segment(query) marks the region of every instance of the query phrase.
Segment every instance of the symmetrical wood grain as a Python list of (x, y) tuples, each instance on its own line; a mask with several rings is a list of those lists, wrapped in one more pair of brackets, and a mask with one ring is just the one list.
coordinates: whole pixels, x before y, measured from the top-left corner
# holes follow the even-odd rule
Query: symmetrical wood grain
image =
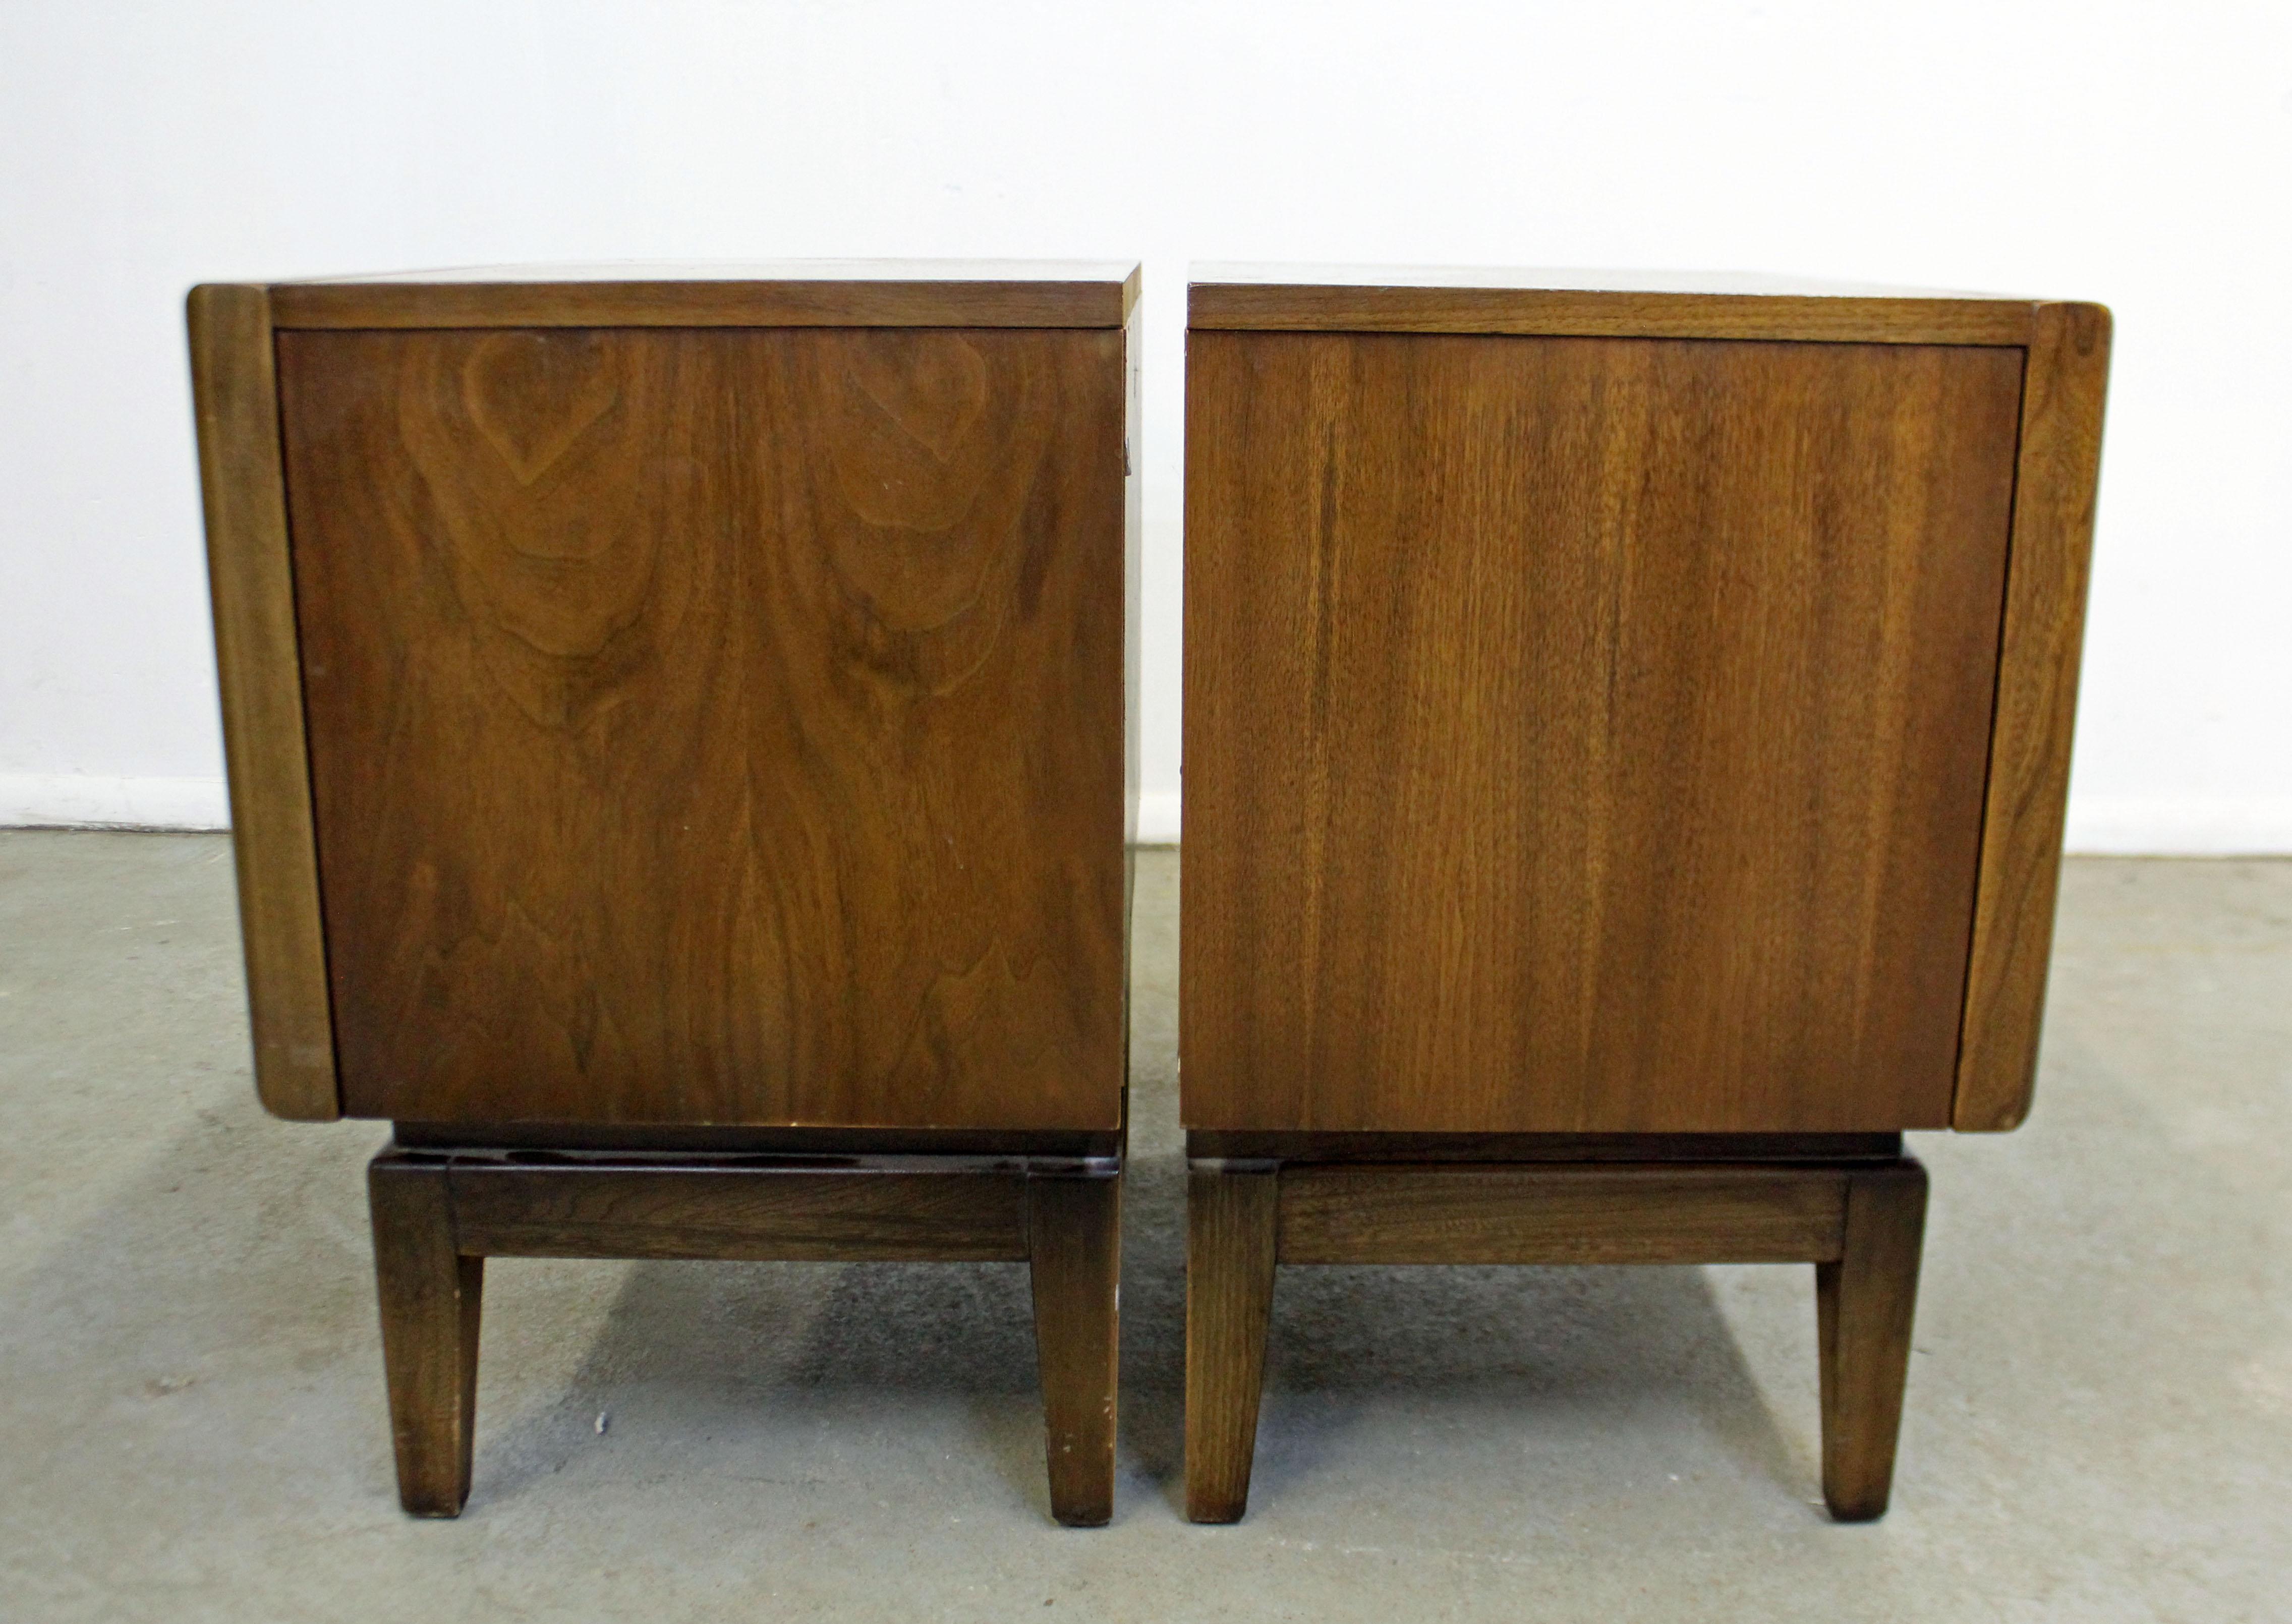
[(2005, 348), (1194, 331), (1190, 340), (1182, 1063), (1190, 1128), (1452, 1132), (1860, 1132), (1946, 1126), (1950, 1115), (1999, 625), (2022, 356)]
[(1185, 1499), (1188, 1520), (1198, 1523), (1237, 1522), (1247, 1509), (1276, 1268), (1280, 1178), (1271, 1167), (1246, 1170), (1200, 1162), (1189, 1170), (1186, 1319)]
[(1124, 577), (1121, 332), (685, 328), (281, 333), (278, 346), (293, 543), (343, 1097), (348, 1112), (422, 1119), (1103, 1129), (1118, 1124), (1124, 1066)]
[(1952, 1124), (1961, 1131), (2013, 1129), (2027, 1116), (2034, 1083), (2061, 858), (2110, 350), (2110, 314), (2097, 304), (2053, 303), (2039, 306), (2027, 367), (1978, 894)]
[(298, 642), (281, 469), (270, 311), (264, 288), (210, 284), (193, 290), (187, 305), (216, 644), (257, 1090), (270, 1112), (290, 1119), (330, 1120), (339, 1114), (298, 661)]
[(1457, 334), (2011, 346), (2030, 343), (2034, 306), (2028, 301), (1968, 297), (1885, 296), (1464, 286), (1453, 282), (1414, 284), (1397, 279), (1387, 284), (1196, 282), (1190, 288), (1190, 327), (1200, 330)]

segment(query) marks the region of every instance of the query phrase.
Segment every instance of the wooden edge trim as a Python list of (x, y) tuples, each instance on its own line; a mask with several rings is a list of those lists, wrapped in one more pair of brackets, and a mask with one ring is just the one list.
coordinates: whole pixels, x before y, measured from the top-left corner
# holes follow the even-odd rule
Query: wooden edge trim
[[(1026, 1192), (1030, 1174), (1023, 1165), (835, 1168), (698, 1164), (642, 1166), (539, 1165), (444, 1157), (458, 1250), (472, 1256), (815, 1261), (1021, 1261), (1029, 1254)], [(1119, 1176), (1069, 1171), (1063, 1176)]]
[(820, 1157), (843, 1160), (889, 1156), (1024, 1158), (1029, 1159), (1119, 1158), (1123, 1149), (1121, 1130), (989, 1130), (926, 1128), (731, 1127), (637, 1123), (468, 1122), (400, 1120), (391, 1122), (393, 1141), (399, 1149), (504, 1155), (512, 1152), (563, 1152), (569, 1156), (659, 1154), (675, 1157)]
[(1682, 1264), (1832, 1261), (1842, 1255), (1848, 1187), (1858, 1170), (1796, 1167), (1291, 1165), (1280, 1170), (1278, 1261), (1286, 1264)]
[(2003, 610), (1997, 690), (1952, 1120), (1960, 1131), (2004, 1131), (2018, 1126), (2028, 1114), (2034, 1084), (2058, 885), (2097, 489), (2111, 329), (2110, 312), (2096, 303), (2040, 304), (2027, 356)]
[(1124, 850), (1126, 856), (1124, 933), (1126, 962), (1142, 782), (1142, 663), (1144, 527), (1143, 522), (1142, 384), (1143, 319), (1132, 310), (1124, 329), (1122, 367), (1124, 487)]
[(1137, 275), (1123, 282), (861, 281), (661, 281), (526, 283), (361, 283), (281, 284), (270, 288), (274, 324), (281, 329), (535, 327), (900, 327), (1120, 328), (1135, 295)]
[(187, 313), (216, 650), (257, 1091), (270, 1113), (292, 1119), (330, 1120), (341, 1116), (326, 964), (286, 504), (270, 311), (263, 287), (211, 284), (190, 292)]
[(1902, 1154), (1901, 1133), (1768, 1134), (1761, 1133), (1493, 1133), (1192, 1129), (1185, 1135), (1189, 1159), (1347, 1162), (1695, 1162), (1708, 1163), (1892, 1161)]
[(1191, 330), (1432, 333), (2016, 346), (2030, 343), (2035, 306), (2022, 301), (1564, 290), (1479, 289), (1199, 283), (1189, 289), (1189, 326)]

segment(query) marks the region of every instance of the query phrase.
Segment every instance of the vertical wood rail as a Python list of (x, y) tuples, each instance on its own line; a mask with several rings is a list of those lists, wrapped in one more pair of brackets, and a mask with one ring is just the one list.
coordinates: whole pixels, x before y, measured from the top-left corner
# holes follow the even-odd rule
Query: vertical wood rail
[(1223, 1165), (1195, 1162), (1189, 1175), (1187, 1242), (1185, 1442), (1186, 1516), (1195, 1523), (1236, 1523), (1247, 1509), (1277, 1259), (1279, 1174), (1271, 1167), (1229, 1172)]
[(1824, 1496), (1834, 1516), (1846, 1522), (1875, 1520), (1887, 1510), (1906, 1386), (1927, 1196), (1927, 1175), (1917, 1162), (1907, 1159), (1882, 1168), (1855, 1172), (1849, 1183), (1843, 1256), (1817, 1265)]
[(2025, 368), (2015, 488), (1977, 886), (1951, 1122), (1958, 1131), (2010, 1131), (2028, 1116), (2034, 1087), (2056, 903), (2097, 492), (2111, 333), (2111, 315), (2099, 304), (2046, 303), (2037, 306)]
[(457, 1516), (466, 1500), (471, 1484), (483, 1258), (457, 1255), (446, 1163), (383, 1158), (369, 1165), (368, 1179), (385, 1370), (401, 1504), (411, 1515), (436, 1517)]
[(1036, 1175), (1027, 1180), (1029, 1256), (1045, 1426), (1050, 1503), (1054, 1519), (1067, 1526), (1096, 1527), (1110, 1521), (1113, 1500), (1118, 1387), (1121, 1177), (1102, 1174), (1094, 1176)]
[(319, 893), (297, 624), (288, 537), (271, 314), (268, 292), (259, 286), (206, 285), (192, 290), (187, 313), (234, 852), (257, 1090), (266, 1110), (289, 1119), (331, 1120), (341, 1115)]

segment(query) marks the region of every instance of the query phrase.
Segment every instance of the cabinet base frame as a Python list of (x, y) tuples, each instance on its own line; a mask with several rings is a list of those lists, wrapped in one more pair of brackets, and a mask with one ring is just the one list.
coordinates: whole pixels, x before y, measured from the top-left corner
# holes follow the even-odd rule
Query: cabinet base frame
[(1053, 1517), (1069, 1526), (1100, 1526), (1110, 1520), (1114, 1469), (1121, 1176), (1119, 1156), (789, 1155), (402, 1148), (393, 1143), (367, 1169), (384, 1359), (401, 1502), (410, 1515), (452, 1517), (464, 1507), (471, 1483), (480, 1297), (486, 1256), (830, 1261), (1021, 1261), (1029, 1263), (1046, 1424), (1050, 1501)]
[(1905, 1386), (1927, 1195), (1925, 1168), (1901, 1153), (1833, 1164), (1690, 1161), (1336, 1162), (1206, 1157), (1190, 1158), (1186, 1353), (1186, 1515), (1196, 1523), (1233, 1523), (1246, 1511), (1276, 1266), (1284, 1264), (1634, 1264), (1812, 1263), (1816, 1266), (1825, 1501), (1838, 1521), (1874, 1520), (1887, 1509)]

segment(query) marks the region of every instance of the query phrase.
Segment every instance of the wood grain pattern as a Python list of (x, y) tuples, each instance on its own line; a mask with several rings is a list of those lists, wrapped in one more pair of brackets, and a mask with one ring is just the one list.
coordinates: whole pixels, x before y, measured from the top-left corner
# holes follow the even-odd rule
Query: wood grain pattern
[(1091, 1131), (742, 1127), (577, 1123), (431, 1123), (399, 1121), (392, 1124), (394, 1141), (403, 1148), (496, 1152), (522, 1150), (587, 1152), (828, 1157), (847, 1163), (876, 1157), (924, 1155), (1077, 1160), (1118, 1158), (1124, 1151), (1123, 1128)]
[(368, 1182), (384, 1362), (401, 1504), (410, 1515), (448, 1517), (459, 1515), (471, 1489), (483, 1260), (457, 1249), (446, 1166), (385, 1155), (369, 1164)]
[(1325, 1166), (1286, 1166), (1280, 1176), (1279, 1261), (1285, 1264), (1591, 1264), (1802, 1262), (1835, 1259), (1841, 1254), (1848, 1176), (1839, 1169), (1747, 1167)]
[[(1142, 773), (1142, 738), (1138, 698), (1142, 692), (1142, 618), (1135, 607), (1143, 603), (1142, 448), (1142, 317), (1134, 307), (1124, 330), (1123, 358), (1126, 394), (1126, 430), (1123, 448), (1126, 591), (1133, 609), (1126, 621), (1124, 657), (1126, 691), (1129, 695), (1125, 746), (1124, 839), (1126, 852), (1137, 844)], [(1129, 941), (1128, 914), (1126, 908), (1125, 941)]]
[(432, 1120), (1079, 1129), (1118, 1125), (1125, 1062), (1123, 382), (1119, 331), (627, 330), (283, 333), (278, 341), (297, 587), (343, 1102), (349, 1113)]
[(285, 1119), (330, 1121), (339, 1114), (298, 663), (298, 638), (282, 483), (270, 314), (261, 287), (209, 285), (192, 290), (187, 310), (238, 887), (258, 1093), (268, 1111)]
[(1239, 1172), (1196, 1164), (1190, 1171), (1188, 1194), (1186, 1325), (1185, 1494), (1188, 1520), (1213, 1523), (1238, 1522), (1247, 1509), (1275, 1276), (1280, 1176), (1271, 1169)]
[(1699, 1161), (1744, 1162), (1892, 1160), (1901, 1154), (1900, 1134), (1612, 1134), (1340, 1133), (1192, 1130), (1184, 1136), (1189, 1159), (1330, 1162), (1516, 1161), (1537, 1162)]
[(800, 1165), (616, 1167), (455, 1160), (450, 1176), (457, 1242), (465, 1251), (491, 1256), (819, 1261), (1015, 1261), (1028, 1256), (1024, 1169), (961, 1171), (931, 1168), (863, 1171)]
[(1956, 297), (1872, 297), (1392, 285), (1196, 283), (1190, 288), (1189, 325), (1194, 330), (1457, 334), (1963, 345), (2020, 346), (2030, 341), (2033, 307), (2028, 301)]
[(537, 327), (837, 327), (1121, 328), (1136, 295), (1135, 272), (1127, 279), (1053, 281), (835, 279), (531, 281), (281, 283), (270, 289), (278, 325), (281, 329), (341, 329)]
[(1817, 1266), (1817, 1287), (1825, 1501), (1841, 1521), (1868, 1521), (1883, 1515), (1888, 1507), (1909, 1368), (1927, 1195), (1924, 1168), (1907, 1159), (1893, 1168), (1857, 1173), (1850, 1183), (1842, 1256)]
[(1050, 1505), (1055, 1520), (1067, 1526), (1096, 1527), (1110, 1523), (1113, 1510), (1119, 1346), (1120, 1227), (1122, 1182), (1119, 1177), (1031, 1175), (1026, 1184), (1028, 1249), (1044, 1404)]
[(2034, 1085), (2061, 860), (2111, 333), (2110, 312), (2094, 304), (2041, 304), (2027, 363), (1996, 711), (1953, 1124), (1959, 1130), (1999, 1131), (2016, 1127), (2027, 1115)]
[(1184, 1119), (1190, 1128), (1452, 1132), (1868, 1132), (1948, 1125), (1971, 917), (2021, 376), (2017, 351), (1976, 348), (1195, 332), (1190, 339), (1181, 1045)]

